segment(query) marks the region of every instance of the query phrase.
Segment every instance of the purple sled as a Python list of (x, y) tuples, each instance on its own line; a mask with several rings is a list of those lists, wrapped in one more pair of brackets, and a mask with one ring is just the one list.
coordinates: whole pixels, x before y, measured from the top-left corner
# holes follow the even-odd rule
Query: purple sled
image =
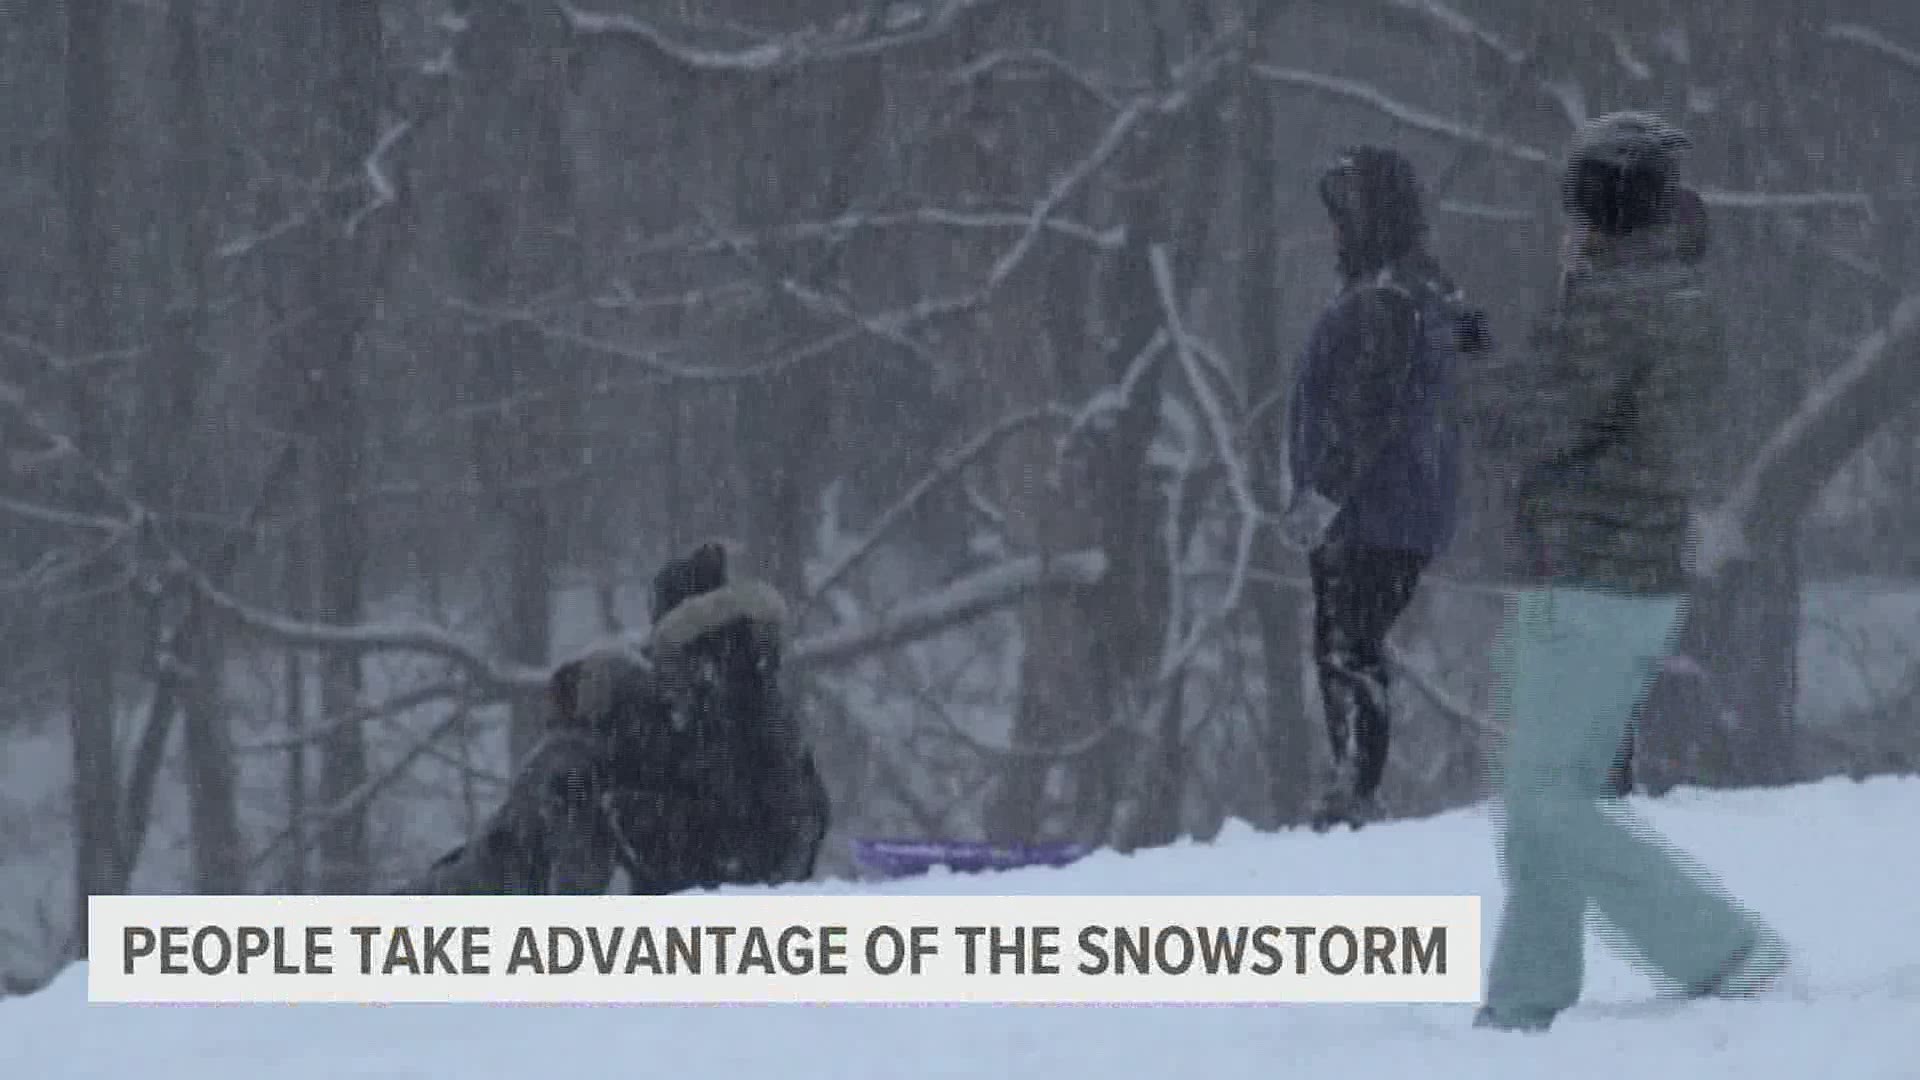
[(909, 877), (925, 873), (937, 866), (944, 866), (956, 872), (973, 873), (1039, 866), (1062, 867), (1077, 861), (1093, 850), (1092, 844), (1069, 842), (1026, 844), (998, 844), (977, 841), (923, 840), (869, 838), (853, 840), (854, 857), (864, 868), (889, 878)]

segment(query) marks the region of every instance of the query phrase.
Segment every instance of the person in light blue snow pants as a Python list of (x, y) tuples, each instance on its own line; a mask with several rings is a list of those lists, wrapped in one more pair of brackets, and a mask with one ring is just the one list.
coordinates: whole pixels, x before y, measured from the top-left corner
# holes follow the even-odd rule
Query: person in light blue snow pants
[(1556, 302), (1527, 356), (1487, 360), (1479, 436), (1519, 480), (1513, 552), (1522, 589), (1512, 598), (1495, 660), (1500, 674), (1497, 840), (1507, 890), (1476, 1025), (1505, 1030), (1543, 1030), (1581, 994), (1585, 916), (1596, 913), (1612, 940), (1685, 995), (1747, 996), (1771, 985), (1786, 971), (1786, 951), (1777, 934), (1629, 809), (1609, 775), (1663, 659), (1676, 645), (1689, 596), (1738, 553), (1706, 484), (1710, 424), (1727, 364), (1723, 324), (1698, 260), (1690, 259), (1673, 211), (1679, 187), (1676, 159), (1688, 140), (1657, 117), (1628, 113), (1599, 118), (1579, 133), (1563, 179), (1563, 203), (1582, 227)]
[(1607, 776), (1629, 722), (1677, 637), (1685, 601), (1679, 596), (1631, 595), (1584, 588), (1549, 587), (1524, 590), (1512, 601), (1496, 659), (1503, 679), (1496, 710), (1505, 730), (1500, 763), (1496, 820), (1508, 895), (1487, 979), (1487, 1001), (1505, 1020), (1540, 1025), (1577, 1000), (1582, 986), (1585, 917), (1590, 907), (1604, 920), (1603, 933), (1681, 990), (1712, 994), (1730, 963), (1753, 944), (1762, 926), (1685, 854), (1656, 833), (1615, 794)]

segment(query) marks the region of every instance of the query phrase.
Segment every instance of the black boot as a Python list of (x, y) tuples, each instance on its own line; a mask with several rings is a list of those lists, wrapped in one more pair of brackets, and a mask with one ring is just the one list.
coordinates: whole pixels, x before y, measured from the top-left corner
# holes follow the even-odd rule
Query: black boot
[(1376, 805), (1371, 795), (1360, 793), (1355, 770), (1350, 760), (1336, 764), (1310, 816), (1310, 827), (1317, 832), (1324, 832), (1344, 823), (1351, 830), (1358, 830), (1376, 817)]

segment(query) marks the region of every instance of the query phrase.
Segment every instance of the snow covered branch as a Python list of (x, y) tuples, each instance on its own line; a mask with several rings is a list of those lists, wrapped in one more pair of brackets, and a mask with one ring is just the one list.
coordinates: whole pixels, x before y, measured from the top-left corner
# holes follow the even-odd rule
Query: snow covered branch
[(286, 751), (321, 742), (342, 730), (373, 720), (389, 719), (430, 704), (471, 697), (472, 688), (464, 683), (446, 682), (421, 686), (378, 703), (365, 705), (328, 718), (321, 724), (309, 727), (295, 736), (245, 742), (234, 747), (236, 753), (254, 753)]
[(1052, 51), (1033, 47), (995, 50), (969, 63), (954, 74), (954, 81), (969, 82), (1006, 68), (1034, 68), (1058, 76), (1102, 104), (1115, 109), (1122, 108), (1123, 102), (1095, 80)]
[[(1085, 154), (1059, 174), (1014, 226), (1020, 230), (995, 259), (981, 281), (963, 292), (925, 297), (905, 307), (859, 316), (854, 324), (767, 361), (730, 367), (675, 364), (658, 350), (606, 341), (563, 328), (543, 325), (534, 312), (517, 313), (550, 339), (631, 361), (663, 379), (726, 383), (765, 376), (828, 354), (865, 333), (897, 341), (913, 329), (942, 320), (961, 317), (977, 311), (998, 294), (1054, 225), (1062, 207), (1120, 152), (1136, 129), (1150, 116), (1176, 111), (1192, 98), (1193, 83), (1218, 76), (1218, 65), (1196, 63), (1183, 70), (1183, 79), (1163, 94), (1143, 95), (1132, 100), (1107, 125)], [(447, 303), (484, 317), (511, 318), (515, 313), (481, 310), (456, 299)], [(738, 252), (723, 232), (716, 242)]]
[(1767, 439), (1736, 483), (1723, 509), (1752, 534), (1766, 520), (1781, 528), (1797, 520), (1835, 470), (1889, 419), (1920, 398), (1920, 292), (1911, 292), (1898, 302), (1882, 327), (1861, 341), (1848, 361), (1814, 387), (1794, 414)]
[(497, 691), (542, 688), (548, 677), (545, 669), (493, 659), (446, 630), (432, 625), (391, 623), (343, 626), (295, 619), (253, 607), (221, 591), (196, 571), (183, 569), (179, 572), (200, 601), (255, 633), (284, 647), (410, 653), (446, 660), (465, 673), (481, 687)]
[(1502, 728), (1497, 722), (1475, 712), (1455, 697), (1442, 686), (1436, 676), (1409, 660), (1399, 648), (1389, 643), (1387, 648), (1388, 658), (1398, 672), (1442, 713), (1468, 732), (1486, 736), (1497, 735)]
[(743, 47), (707, 47), (690, 43), (649, 20), (636, 16), (595, 11), (570, 3), (562, 3), (561, 10), (575, 34), (615, 39), (640, 45), (662, 59), (690, 72), (724, 74), (779, 74), (840, 61), (870, 58), (907, 46), (928, 42), (954, 31), (965, 19), (986, 16), (1007, 5), (1007, 0), (943, 0), (931, 12), (918, 3), (900, 2), (886, 6), (879, 20), (845, 19), (833, 26), (767, 38)]
[(1897, 43), (1881, 32), (1862, 24), (1830, 24), (1824, 33), (1827, 38), (1862, 48), (1915, 74), (1920, 75), (1920, 51)]
[(1436, 205), (1440, 211), (1462, 217), (1504, 224), (1522, 224), (1534, 220), (1536, 212), (1528, 209), (1504, 207), (1457, 199), (1442, 199)]
[[(888, 211), (851, 211), (824, 221), (792, 223), (761, 231), (736, 233), (720, 238), (704, 232), (679, 231), (646, 241), (629, 250), (630, 254), (682, 256), (696, 254), (715, 254), (737, 247), (758, 248), (777, 243), (838, 240), (850, 232), (908, 228), (936, 228), (966, 231), (998, 231), (1031, 228), (1031, 215), (1017, 211), (967, 210), (930, 206)], [(1103, 251), (1117, 250), (1124, 242), (1127, 230), (1122, 226), (1100, 228), (1052, 216), (1041, 226), (1044, 230)]]
[(412, 121), (393, 121), (388, 124), (363, 162), (362, 170), (372, 196), (368, 203), (349, 217), (343, 227), (347, 235), (352, 235), (363, 221), (397, 201), (398, 191), (385, 162), (385, 157), (413, 128)]
[(124, 520), (95, 515), (0, 495), (0, 512), (44, 524), (106, 534), (110, 536), (125, 536), (131, 529), (130, 524)]
[[(1185, 665), (1206, 637), (1238, 604), (1245, 585), (1258, 529), (1271, 519), (1257, 501), (1252, 481), (1234, 441), (1232, 425), (1195, 358), (1192, 343), (1181, 316), (1169, 255), (1163, 245), (1154, 245), (1149, 254), (1151, 268), (1166, 327), (1173, 344), (1175, 354), (1201, 412), (1205, 427), (1226, 472), (1229, 490), (1240, 518), (1232, 572), (1224, 596), (1207, 617), (1196, 621), (1186, 638), (1162, 658), (1161, 679), (1169, 678)], [(1177, 549), (1168, 554), (1177, 561), (1180, 555)]]
[(1522, 65), (1530, 60), (1529, 52), (1477, 22), (1464, 13), (1440, 0), (1386, 0), (1389, 7), (1419, 15), (1447, 31), (1495, 54), (1510, 65)]
[[(871, 625), (839, 628), (796, 641), (791, 658), (795, 664), (830, 666), (852, 662), (867, 654), (908, 644), (1023, 599), (1029, 592), (1096, 584), (1107, 572), (1105, 553), (1091, 550), (1049, 557), (1031, 556), (1010, 560), (968, 576), (930, 594), (914, 598)], [(448, 661), (472, 682), (466, 692), (503, 693), (543, 689), (548, 677), (547, 669), (493, 658), (445, 629), (427, 624), (382, 623), (344, 626), (300, 620), (256, 608), (222, 592), (195, 572), (182, 573), (201, 602), (247, 629), (284, 647), (410, 653)], [(449, 687), (422, 688), (414, 705), (449, 696)]]
[(288, 826), (275, 835), (254, 858), (255, 866), (266, 863), (284, 847), (306, 832), (322, 831), (366, 808), (381, 792), (404, 776), (416, 761), (425, 755), (464, 719), (462, 712), (455, 708), (410, 743), (407, 749), (377, 773), (369, 776), (351, 792), (302, 823)]
[(1758, 210), (1797, 210), (1827, 208), (1841, 208), (1868, 211), (1873, 207), (1873, 196), (1859, 192), (1783, 192), (1779, 193), (1734, 191), (1711, 187), (1697, 187), (1697, 191), (1707, 205), (1733, 209)]
[(1412, 128), (1481, 147), (1523, 163), (1534, 165), (1550, 165), (1552, 158), (1544, 151), (1428, 112), (1394, 98), (1367, 82), (1328, 74), (1259, 63), (1253, 70), (1258, 77), (1279, 85), (1293, 86), (1368, 107)]
[[(68, 354), (30, 336), (16, 331), (0, 330), (0, 342), (24, 352), (50, 376), (67, 376), (81, 373), (87, 368), (110, 364), (122, 364), (136, 361), (147, 355), (149, 350), (143, 346), (103, 350), (77, 355)], [(0, 385), (0, 396), (10, 396), (18, 400), (24, 400), (20, 390), (6, 385)]]
[(1163, 327), (1155, 333), (1139, 351), (1117, 381), (1102, 386), (1090, 394), (1081, 406), (1073, 412), (1066, 430), (1062, 433), (1056, 445), (1054, 470), (1056, 477), (1078, 441), (1089, 432), (1110, 424), (1112, 417), (1125, 409), (1132, 400), (1140, 382), (1150, 373), (1171, 342), (1169, 334)]
[(1049, 422), (1062, 422), (1072, 418), (1059, 406), (1044, 406), (1010, 415), (976, 435), (949, 454), (881, 515), (865, 537), (832, 563), (810, 586), (809, 605), (839, 585), (856, 566), (874, 551), (886, 536), (932, 493), (962, 474), (964, 470), (1013, 434)]
[[(1547, 167), (1557, 166), (1557, 155), (1428, 112), (1394, 98), (1369, 83), (1328, 74), (1261, 65), (1255, 69), (1263, 78), (1364, 105), (1412, 128), (1481, 147), (1523, 163)], [(1575, 83), (1541, 78), (1534, 55), (1441, 0), (1383, 0), (1388, 8), (1416, 15), (1448, 33), (1471, 42), (1499, 58), (1513, 70), (1513, 77), (1526, 79), (1560, 106), (1572, 127), (1589, 118), (1584, 94)], [(1872, 211), (1874, 196), (1856, 191), (1757, 192), (1704, 187), (1697, 189), (1708, 205), (1732, 210), (1782, 212), (1822, 209)], [(1853, 24), (1837, 24), (1827, 27), (1826, 37), (1863, 47), (1920, 74), (1920, 52), (1897, 44), (1876, 30)], [(1637, 73), (1645, 66), (1630, 54), (1624, 38), (1616, 32), (1610, 35), (1621, 63)], [(1466, 212), (1466, 208), (1445, 207), (1455, 212)]]
[(1042, 198), (1035, 202), (1028, 212), (1026, 228), (995, 262), (981, 290), (983, 295), (995, 292), (1023, 261), (1041, 236), (1047, 222), (1053, 218), (1067, 199), (1081, 189), (1092, 176), (1115, 156), (1139, 124), (1162, 103), (1155, 97), (1141, 97), (1135, 99), (1115, 117), (1089, 151), (1073, 166), (1056, 178)]
[[(1456, 122), (1395, 99), (1369, 83), (1328, 74), (1267, 65), (1256, 65), (1255, 74), (1277, 84), (1294, 86), (1364, 105), (1414, 129), (1482, 147), (1520, 163), (1543, 168), (1557, 167), (1558, 158), (1546, 151)], [(1839, 191), (1783, 192), (1738, 191), (1709, 186), (1696, 189), (1708, 205), (1731, 209), (1761, 211), (1788, 211), (1831, 208), (1871, 211), (1874, 200), (1868, 193)]]
[[(639, 370), (595, 389), (612, 390), (616, 385), (630, 388), (643, 385), (676, 382), (716, 384), (735, 383), (774, 375), (832, 354), (865, 332), (860, 326), (843, 326), (767, 357), (736, 365), (684, 363), (672, 358), (670, 349), (613, 340), (546, 322), (538, 311), (481, 306), (459, 298), (448, 297), (442, 300), (449, 308), (479, 318), (520, 323), (553, 342), (626, 362)], [(924, 304), (869, 317), (893, 325), (912, 322), (910, 316), (923, 310)]]
[(1039, 590), (1096, 585), (1108, 572), (1105, 552), (1090, 550), (1052, 556), (1029, 556), (1013, 559), (963, 578), (935, 592), (907, 601), (873, 625), (841, 628), (796, 641), (792, 662), (809, 666), (828, 666), (848, 663), (874, 652), (894, 648), (945, 630), (1022, 599)]

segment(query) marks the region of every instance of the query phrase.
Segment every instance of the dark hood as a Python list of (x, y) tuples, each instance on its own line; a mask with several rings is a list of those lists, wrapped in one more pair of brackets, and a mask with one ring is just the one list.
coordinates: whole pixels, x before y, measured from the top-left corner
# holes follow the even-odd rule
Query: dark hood
[(1384, 147), (1358, 146), (1349, 148), (1322, 177), (1318, 191), (1337, 233), (1339, 269), (1349, 279), (1376, 271), (1420, 249), (1429, 228), (1423, 210), (1423, 192), (1412, 163), (1401, 153)]

